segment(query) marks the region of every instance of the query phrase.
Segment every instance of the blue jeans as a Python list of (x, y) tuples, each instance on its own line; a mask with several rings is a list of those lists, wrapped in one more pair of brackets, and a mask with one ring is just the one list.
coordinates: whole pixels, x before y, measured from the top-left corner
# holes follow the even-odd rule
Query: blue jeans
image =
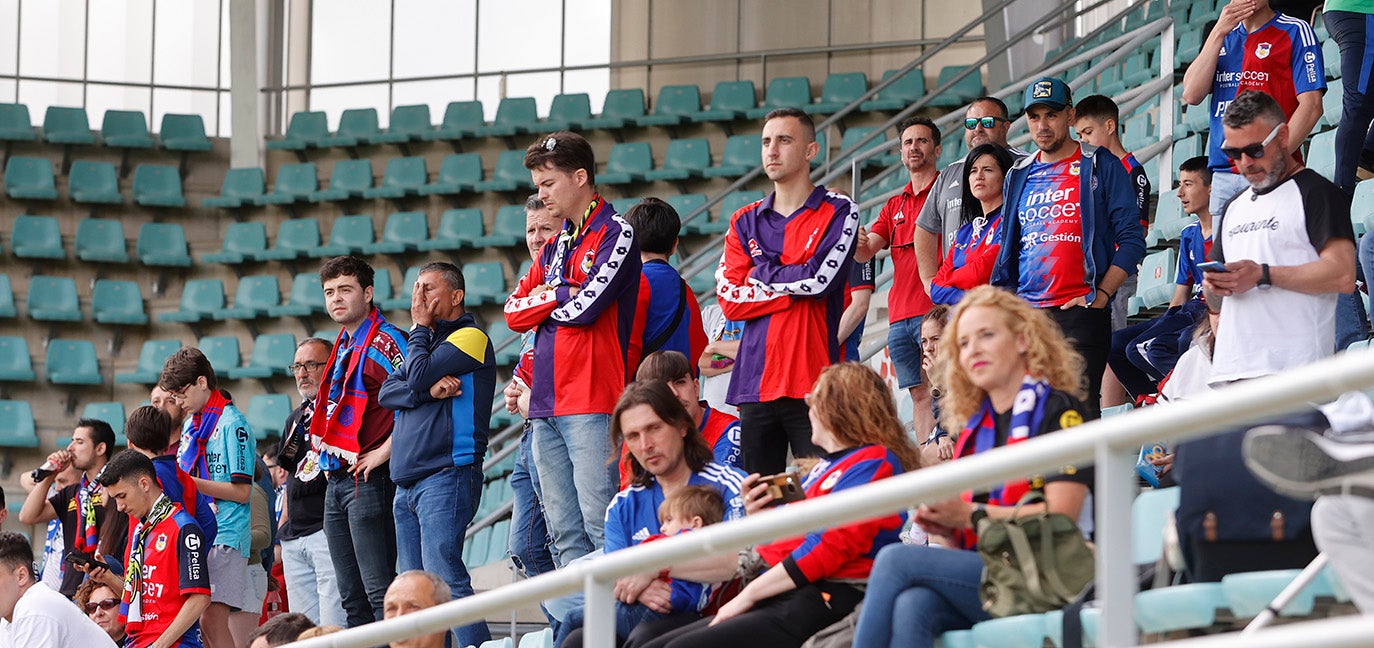
[[(402, 572), (414, 569), (422, 569), (440, 577), (448, 584), (455, 600), (474, 594), (470, 577), (462, 559), (464, 533), (472, 521), (480, 501), (483, 475), (480, 463), (465, 466), (447, 468), (421, 479), (409, 487), (397, 485), (393, 508), (396, 528), (398, 569)], [(460, 646), (478, 645), (492, 638), (485, 622), (476, 622), (468, 625), (452, 628)]]
[(889, 352), (898, 380), (898, 388), (905, 390), (922, 384), (921, 371), (921, 362), (923, 353), (920, 342), (921, 330), (924, 316), (916, 316), (891, 323), (888, 334)]
[(618, 466), (613, 460), (619, 453), (611, 444), (609, 430), (610, 414), (584, 414), (530, 420), (535, 464), (540, 480), (546, 519), (553, 542), (553, 559), (559, 567), (604, 546), (604, 514), (618, 486)]
[(1364, 156), (1374, 154), (1374, 135), (1368, 131), (1374, 118), (1374, 97), (1368, 93), (1371, 76), (1374, 71), (1374, 58), (1371, 54), (1369, 44), (1374, 38), (1374, 15), (1343, 11), (1325, 11), (1324, 21), (1332, 37), (1339, 46), (1340, 51), (1343, 93), (1343, 106), (1336, 132), (1336, 151), (1335, 183), (1347, 192), (1353, 192), (1356, 184), (1356, 166), (1362, 162), (1369, 164)]
[[(618, 641), (623, 641), (642, 623), (646, 621), (652, 621), (664, 618), (663, 614), (653, 611), (641, 603), (627, 604), (617, 601), (615, 605), (615, 632)], [(585, 607), (579, 606), (570, 610), (568, 614), (558, 628), (554, 637), (553, 646), (562, 646), (569, 635), (585, 625), (584, 617)], [(574, 643), (581, 646), (580, 639)]]
[(281, 541), (283, 569), (291, 611), (302, 613), (319, 625), (345, 625), (346, 621), (339, 595), (339, 590), (325, 532), (321, 530), (307, 536)]
[(1224, 209), (1231, 199), (1238, 195), (1250, 186), (1244, 177), (1234, 173), (1217, 171), (1213, 173), (1213, 179), (1209, 202), (1209, 210), (1215, 222), (1224, 214)]
[(936, 639), (946, 631), (971, 628), (973, 624), (990, 618), (983, 610), (978, 594), (983, 564), (976, 552), (915, 545), (892, 544), (882, 548), (874, 562), (861, 610), (853, 645), (874, 648), (885, 647), (920, 648), (933, 646)]
[(372, 470), (367, 481), (357, 479), (345, 470), (336, 470), (329, 473), (325, 501), (324, 528), (349, 628), (383, 619), (383, 597), (395, 575), (396, 552), (395, 525), (392, 518), (392, 503), (396, 489), (389, 476), (389, 463)]
[(513, 505), (509, 541), (509, 551), (516, 568), (529, 578), (555, 570), (550, 548), (551, 542), (545, 520), (538, 474), (534, 467), (533, 452), (533, 436), (528, 423), (521, 439), (514, 468), (509, 478), (509, 482), (513, 495)]

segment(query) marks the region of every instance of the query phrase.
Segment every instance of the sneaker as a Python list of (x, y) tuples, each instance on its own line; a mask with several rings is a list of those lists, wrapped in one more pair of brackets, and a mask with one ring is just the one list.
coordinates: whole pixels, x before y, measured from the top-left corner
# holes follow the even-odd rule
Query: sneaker
[(1314, 499), (1318, 496), (1356, 491), (1368, 493), (1374, 485), (1374, 443), (1344, 443), (1327, 438), (1319, 431), (1306, 428), (1275, 425), (1255, 427), (1246, 436), (1243, 446), (1244, 463), (1256, 477), (1282, 494), (1303, 499)]

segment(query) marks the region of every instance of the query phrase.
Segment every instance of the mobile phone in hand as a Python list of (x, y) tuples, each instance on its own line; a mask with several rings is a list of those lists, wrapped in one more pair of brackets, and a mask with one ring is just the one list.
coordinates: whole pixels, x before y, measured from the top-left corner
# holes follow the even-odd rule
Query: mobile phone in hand
[(1198, 264), (1199, 269), (1205, 272), (1226, 273), (1230, 271), (1224, 263), (1216, 261), (1207, 261)]

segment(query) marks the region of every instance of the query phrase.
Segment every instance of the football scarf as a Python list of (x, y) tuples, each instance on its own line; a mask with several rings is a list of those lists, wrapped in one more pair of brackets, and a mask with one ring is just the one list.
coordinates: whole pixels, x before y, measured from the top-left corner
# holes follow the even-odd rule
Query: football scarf
[[(360, 451), (359, 434), (368, 397), (364, 382), (364, 367), (368, 351), (380, 327), (382, 319), (380, 311), (374, 307), (352, 338), (347, 340), (347, 331), (341, 330), (333, 345), (328, 363), (329, 371), (324, 375), (309, 427), (313, 447), (320, 453), (330, 453), (351, 464), (355, 462)], [(336, 362), (341, 349), (348, 353), (346, 366)]]
[(178, 452), (178, 463), (182, 470), (195, 477), (203, 479), (211, 479), (206, 458), (206, 444), (216, 427), (226, 405), (231, 404), (218, 389), (211, 391), (209, 398), (201, 412), (192, 416), (188, 432), (184, 434)]
[(164, 493), (153, 505), (147, 517), (140, 521), (133, 534), (133, 540), (129, 548), (129, 554), (121, 603), (120, 616), (124, 621), (142, 621), (141, 606), (143, 567), (145, 550), (148, 537), (152, 530), (171, 515), (175, 510), (172, 500)]

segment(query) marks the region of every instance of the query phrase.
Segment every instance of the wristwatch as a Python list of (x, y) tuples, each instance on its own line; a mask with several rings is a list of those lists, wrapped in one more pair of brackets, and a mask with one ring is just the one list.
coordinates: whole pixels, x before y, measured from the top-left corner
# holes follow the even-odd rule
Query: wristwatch
[(1261, 275), (1257, 283), (1257, 288), (1268, 288), (1272, 286), (1270, 270), (1270, 266), (1266, 263), (1261, 265)]

